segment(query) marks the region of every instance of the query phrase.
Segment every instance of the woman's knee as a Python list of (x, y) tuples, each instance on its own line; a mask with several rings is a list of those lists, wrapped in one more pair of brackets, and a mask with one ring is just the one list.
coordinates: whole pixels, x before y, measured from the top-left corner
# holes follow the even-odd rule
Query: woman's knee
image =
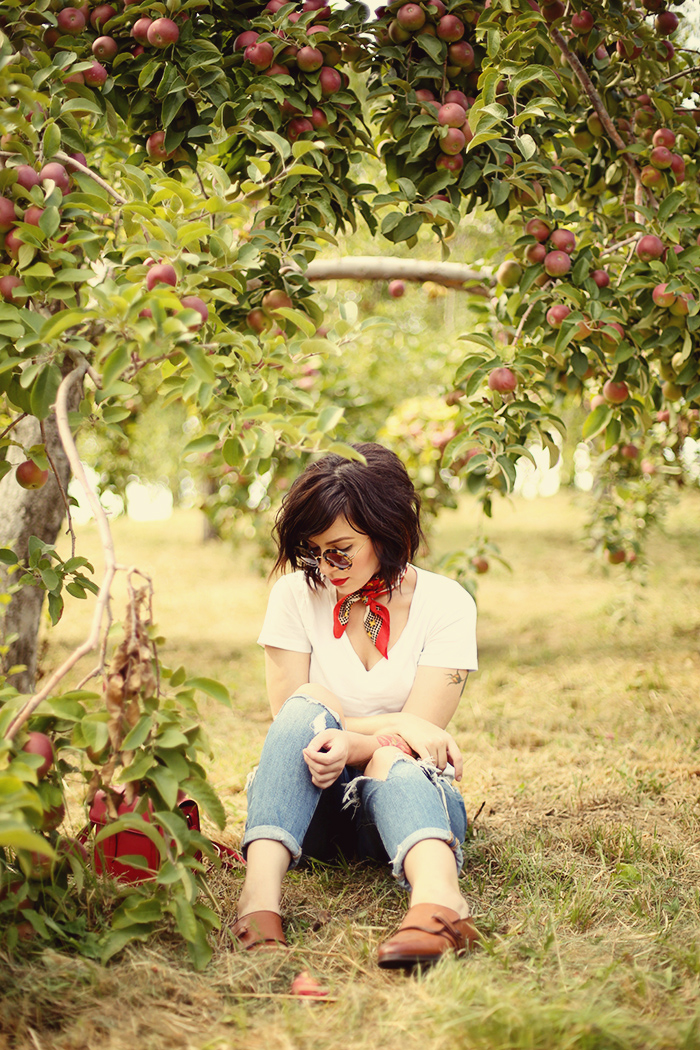
[(336, 717), (341, 724), (344, 725), (345, 719), (343, 708), (339, 698), (329, 690), (323, 686), (317, 683), (305, 683), (295, 690), (294, 696), (302, 695), (310, 699), (322, 704), (330, 710)]
[(375, 779), (382, 780), (386, 780), (391, 769), (397, 760), (403, 760), (415, 763), (415, 760), (408, 756), (399, 748), (392, 745), (380, 747), (376, 750), (364, 770), (365, 776)]

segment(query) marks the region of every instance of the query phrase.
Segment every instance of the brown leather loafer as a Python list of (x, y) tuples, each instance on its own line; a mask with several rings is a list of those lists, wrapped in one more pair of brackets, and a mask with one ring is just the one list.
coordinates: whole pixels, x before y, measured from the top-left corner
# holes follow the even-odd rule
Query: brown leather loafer
[(450, 951), (459, 952), (471, 947), (479, 934), (470, 919), (460, 918), (457, 912), (440, 905), (420, 904), (410, 908), (397, 932), (380, 946), (378, 952), (378, 965), (384, 968), (411, 968), (418, 965), (429, 965), (436, 962), (441, 956)]
[(237, 942), (238, 946), (246, 950), (273, 950), (287, 947), (287, 943), (283, 932), (281, 918), (277, 912), (261, 910), (249, 913), (237, 920), (231, 930), (232, 937)]

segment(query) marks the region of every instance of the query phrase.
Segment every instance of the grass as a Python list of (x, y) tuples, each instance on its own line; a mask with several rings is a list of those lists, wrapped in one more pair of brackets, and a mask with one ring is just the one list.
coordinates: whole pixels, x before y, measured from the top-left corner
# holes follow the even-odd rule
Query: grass
[[(619, 568), (594, 566), (577, 543), (585, 511), (568, 495), (500, 507), (487, 529), (515, 571), (494, 566), (478, 587), (480, 671), (471, 676), (453, 727), (465, 755), (464, 791), (469, 815), (477, 815), (467, 845), (463, 883), (485, 940), (466, 960), (444, 959), (432, 972), (407, 978), (375, 969), (375, 948), (403, 913), (405, 899), (381, 868), (315, 866), (289, 876), (283, 901), (293, 950), (284, 958), (237, 955), (220, 935), (213, 963), (202, 975), (191, 971), (181, 946), (167, 937), (128, 951), (106, 969), (88, 960), (51, 952), (24, 961), (1, 958), (0, 1048), (189, 1050), (291, 1050), (353, 1048), (463, 1050), (638, 1050), (700, 1047), (700, 764), (697, 701), (699, 674), (700, 497), (691, 492), (673, 508), (665, 535), (651, 538), (645, 586), (630, 582)], [(165, 662), (225, 680), (235, 698), (231, 711), (208, 702), (202, 705), (214, 748), (211, 771), (228, 813), (227, 840), (236, 843), (245, 817), (244, 776), (255, 762), (269, 721), (256, 633), (264, 610), (267, 584), (226, 547), (200, 544), (197, 515), (185, 514), (152, 526), (117, 520), (113, 528), (119, 557), (153, 574)], [(42, 664), (51, 668), (84, 636), (89, 609), (75, 601), (49, 640)], [(436, 552), (465, 544), (479, 523), (468, 509), (443, 517), (434, 545)], [(324, 981), (333, 997), (328, 1003), (299, 1003), (289, 996), (290, 979), (303, 967)], [(210, 883), (225, 925), (232, 920), (242, 874), (217, 872)], [(94, 532), (86, 527), (79, 541), (99, 562)]]

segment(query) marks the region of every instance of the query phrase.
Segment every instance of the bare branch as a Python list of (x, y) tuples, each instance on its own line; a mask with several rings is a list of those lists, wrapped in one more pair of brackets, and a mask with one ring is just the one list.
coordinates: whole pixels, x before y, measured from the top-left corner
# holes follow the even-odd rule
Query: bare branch
[(490, 296), (493, 279), (490, 274), (475, 270), (458, 263), (435, 262), (420, 260), (365, 256), (351, 256), (340, 259), (323, 259), (310, 262), (305, 272), (310, 281), (331, 280), (335, 279), (360, 281), (401, 279), (418, 282), (429, 281), (480, 296)]
[(27, 412), (23, 412), (11, 423), (0, 434), (0, 441), (16, 426), (25, 418), (26, 418), (28, 414)]
[[(601, 97), (582, 63), (578, 57), (569, 47), (560, 30), (550, 26), (550, 35), (561, 51), (592, 103), (610, 139), (620, 153), (628, 167), (635, 181), (635, 204), (638, 208), (645, 200), (645, 189), (641, 181), (641, 174), (638, 164), (632, 155), (627, 152), (626, 145), (609, 114)], [(637, 214), (636, 219), (640, 224), (644, 224), (644, 218)]]
[(56, 398), (55, 411), (59, 435), (73, 474), (84, 489), (97, 523), (105, 561), (104, 575), (98, 594), (90, 632), (84, 642), (74, 650), (64, 662), (46, 681), (40, 690), (27, 700), (12, 721), (5, 734), (10, 741), (38, 707), (51, 693), (58, 683), (82, 657), (95, 648), (99, 641), (102, 619), (110, 598), (110, 589), (117, 568), (115, 558), (113, 542), (106, 514), (93, 490), (89, 484), (70, 429), (67, 404), (68, 392), (73, 383), (82, 381), (88, 369), (88, 361), (83, 361), (79, 366), (68, 374), (60, 384)]
[(700, 66), (695, 66), (683, 70), (667, 77), (661, 80), (660, 83), (665, 84), (670, 83), (680, 78), (700, 72)]
[(126, 204), (127, 200), (98, 174), (88, 167), (62, 151), (57, 151), (53, 156), (64, 165), (68, 165), (87, 175), (110, 194), (118, 204)]

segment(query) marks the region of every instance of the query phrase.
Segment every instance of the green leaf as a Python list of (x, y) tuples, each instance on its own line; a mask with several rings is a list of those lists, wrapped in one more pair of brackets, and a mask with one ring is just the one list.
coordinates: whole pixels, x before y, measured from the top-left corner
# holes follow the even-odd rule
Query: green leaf
[(211, 364), (200, 347), (191, 345), (185, 348), (185, 352), (192, 366), (193, 372), (200, 381), (206, 383), (216, 383), (216, 374)]
[(133, 762), (122, 770), (118, 778), (120, 783), (125, 783), (132, 781), (143, 779), (155, 763), (154, 757), (147, 753), (138, 753)]
[(228, 689), (220, 682), (206, 677), (197, 677), (188, 680), (184, 683), (184, 687), (188, 689), (196, 689), (210, 696), (226, 706), (231, 707), (231, 701)]
[(44, 158), (48, 160), (61, 148), (61, 133), (59, 128), (54, 122), (50, 122), (45, 128), (42, 141), (42, 146)]
[(308, 315), (297, 309), (286, 307), (279, 307), (272, 312), (276, 315), (279, 315), (290, 321), (308, 337), (314, 336), (317, 325), (310, 319)]
[(146, 941), (149, 937), (151, 932), (138, 925), (132, 925), (132, 926), (112, 932), (106, 937), (103, 943), (100, 959), (101, 964), (104, 965), (114, 956), (120, 952), (123, 948), (133, 940)]
[(589, 439), (594, 437), (603, 431), (607, 426), (613, 416), (613, 409), (608, 405), (598, 405), (586, 418), (583, 424), (582, 431), (582, 435), (584, 439)]
[(56, 855), (54, 849), (43, 836), (31, 830), (24, 824), (14, 819), (1, 817), (0, 822), (0, 848), (8, 848), (14, 850), (24, 849), (37, 852), (53, 859)]
[(9, 548), (0, 548), (0, 563), (8, 565), (13, 565), (18, 563), (18, 558), (14, 551)]
[(219, 444), (219, 439), (216, 435), (210, 434), (205, 434), (197, 437), (188, 442), (183, 451), (183, 455), (193, 453), (208, 453), (214, 450)]
[(210, 819), (221, 829), (225, 826), (226, 820), (225, 812), (222, 804), (211, 785), (200, 777), (191, 777), (181, 782), (180, 786), (205, 812)]
[(93, 311), (79, 310), (64, 310), (54, 315), (45, 323), (40, 332), (39, 336), (42, 341), (48, 341), (55, 338), (71, 327), (80, 325), (84, 323), (95, 316)]
[(176, 805), (177, 801), (179, 786), (179, 781), (167, 766), (156, 765), (155, 764), (144, 778), (154, 784), (166, 805), (172, 808)]
[(122, 751), (134, 750), (141, 747), (145, 743), (153, 726), (153, 718), (149, 715), (142, 715), (138, 722), (129, 732), (122, 742)]
[(661, 223), (665, 222), (687, 199), (685, 194), (680, 189), (674, 189), (661, 203), (658, 210), (658, 218)]
[(329, 405), (324, 408), (319, 415), (317, 425), (319, 430), (323, 433), (327, 433), (335, 429), (343, 417), (344, 413), (344, 408), (339, 406)]
[(50, 363), (40, 371), (30, 389), (30, 403), (32, 412), (38, 419), (43, 420), (47, 418), (55, 401), (57, 392), (62, 378), (60, 370), (56, 364)]
[(108, 389), (114, 381), (119, 378), (128, 366), (130, 362), (131, 358), (129, 351), (126, 345), (122, 344), (107, 357), (102, 370), (102, 383), (103, 389)]

